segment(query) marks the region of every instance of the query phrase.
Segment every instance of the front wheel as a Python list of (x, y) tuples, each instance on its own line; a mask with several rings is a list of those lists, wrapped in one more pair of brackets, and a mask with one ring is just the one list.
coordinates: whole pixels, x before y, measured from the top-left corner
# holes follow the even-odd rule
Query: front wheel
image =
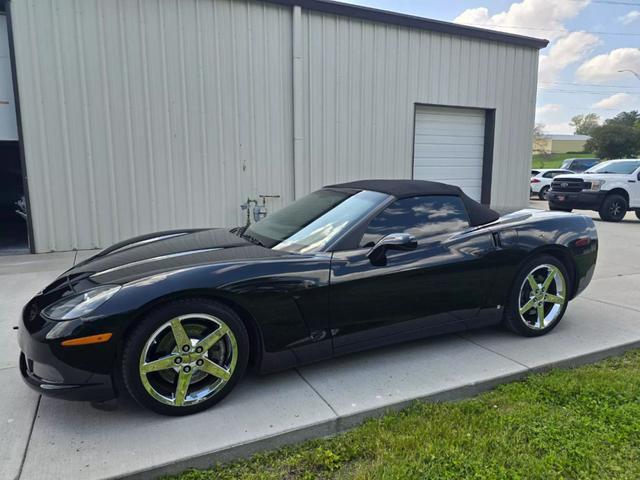
[(565, 312), (568, 303), (570, 287), (567, 271), (563, 264), (553, 256), (547, 255), (539, 255), (525, 264), (515, 278), (505, 309), (504, 323), (511, 330), (524, 336), (539, 336), (548, 333), (559, 323)]
[(627, 213), (628, 205), (626, 200), (623, 196), (616, 194), (610, 194), (605, 198), (599, 211), (600, 218), (605, 221), (618, 222), (622, 220)]
[(138, 403), (160, 414), (177, 416), (195, 413), (210, 407), (224, 398), (233, 388), (246, 369), (249, 353), (249, 342), (246, 328), (238, 316), (228, 307), (206, 299), (186, 299), (175, 301), (161, 307), (142, 318), (140, 324), (129, 336), (125, 344), (122, 360), (122, 376), (127, 390)]

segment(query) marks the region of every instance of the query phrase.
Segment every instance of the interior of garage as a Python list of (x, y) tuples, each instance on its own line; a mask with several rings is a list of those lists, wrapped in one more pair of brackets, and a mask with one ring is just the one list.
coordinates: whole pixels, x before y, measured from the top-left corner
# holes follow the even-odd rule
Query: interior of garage
[(25, 253), (29, 253), (26, 202), (23, 187), (23, 174), (20, 156), (14, 95), (13, 91), (7, 20), (4, 10), (4, 3), (0, 1), (0, 255)]

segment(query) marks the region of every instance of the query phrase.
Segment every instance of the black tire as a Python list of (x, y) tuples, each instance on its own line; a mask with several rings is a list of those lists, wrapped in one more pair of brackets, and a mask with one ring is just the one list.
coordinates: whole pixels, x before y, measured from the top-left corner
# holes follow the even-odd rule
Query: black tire
[(636, 217), (640, 220), (640, 210), (636, 210), (635, 213)]
[[(226, 306), (207, 299), (190, 298), (175, 301), (159, 307), (140, 319), (139, 325), (131, 332), (126, 340), (123, 352), (121, 368), (122, 378), (127, 391), (140, 405), (160, 414), (172, 416), (179, 416), (192, 414), (209, 408), (220, 401), (232, 390), (244, 373), (248, 363), (250, 344), (246, 329), (242, 321), (234, 311)], [(210, 316), (222, 321), (232, 333), (237, 349), (237, 355), (230, 378), (223, 383), (218, 390), (205, 400), (191, 405), (176, 406), (163, 403), (155, 398), (148, 392), (143, 384), (140, 363), (142, 354), (148, 340), (169, 321), (177, 317), (190, 314), (202, 314)], [(166, 368), (162, 371), (175, 376), (176, 381), (181, 372), (171, 373), (174, 369)], [(172, 355), (183, 355), (174, 348)], [(192, 375), (196, 375), (197, 368), (193, 367)], [(171, 336), (172, 346), (177, 343)], [(185, 328), (189, 328), (189, 324), (185, 323)], [(210, 350), (204, 353), (209, 356)], [(189, 377), (190, 381), (195, 377)]]
[(572, 212), (573, 209), (571, 208), (560, 207), (552, 204), (549, 204), (549, 210), (554, 211)]
[(545, 186), (541, 188), (541, 189), (538, 193), (538, 198), (541, 200), (546, 200), (548, 191), (549, 191), (550, 186)]
[(626, 214), (628, 209), (628, 204), (626, 200), (623, 196), (616, 194), (609, 194), (604, 200), (599, 210), (599, 216), (603, 221), (618, 222), (622, 220)]
[[(524, 264), (515, 277), (505, 305), (503, 321), (504, 326), (510, 330), (523, 336), (532, 337), (540, 336), (546, 334), (556, 327), (563, 317), (569, 302), (569, 292), (571, 292), (571, 281), (566, 268), (563, 263), (553, 256), (545, 254), (541, 254), (531, 259)], [(551, 265), (557, 268), (563, 278), (564, 284), (564, 302), (559, 311), (554, 321), (544, 328), (535, 328), (524, 320), (521, 316), (519, 311), (522, 292), (521, 290), (527, 281), (527, 277), (532, 270), (543, 265)]]

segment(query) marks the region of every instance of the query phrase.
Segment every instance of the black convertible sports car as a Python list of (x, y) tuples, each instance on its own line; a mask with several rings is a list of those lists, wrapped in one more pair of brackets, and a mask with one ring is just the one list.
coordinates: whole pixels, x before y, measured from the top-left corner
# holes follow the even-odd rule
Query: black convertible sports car
[(28, 384), (44, 394), (80, 400), (107, 400), (126, 390), (141, 404), (161, 414), (184, 415), (208, 408), (228, 394), (251, 362), (260, 373), (278, 370), (363, 349), (432, 335), (501, 323), (525, 337), (546, 334), (558, 324), (571, 300), (590, 283), (597, 255), (597, 233), (591, 218), (573, 214), (525, 210), (501, 216), (472, 200), (457, 187), (431, 182), (404, 180), (370, 180), (327, 186), (246, 228), (181, 230), (145, 235), (112, 246), (65, 272), (25, 306), (19, 332), (21, 373)]

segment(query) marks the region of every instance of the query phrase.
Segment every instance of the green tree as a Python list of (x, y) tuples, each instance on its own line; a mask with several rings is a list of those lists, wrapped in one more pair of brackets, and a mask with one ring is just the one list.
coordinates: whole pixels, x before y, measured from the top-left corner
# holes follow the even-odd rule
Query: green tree
[(600, 119), (598, 115), (594, 113), (589, 113), (584, 115), (578, 115), (574, 116), (571, 120), (570, 125), (574, 127), (574, 133), (580, 135), (590, 135), (593, 130), (598, 127), (600, 123)]
[(640, 154), (640, 128), (617, 123), (606, 123), (593, 130), (591, 134), (591, 139), (586, 142), (585, 149), (598, 155), (598, 157), (603, 159), (624, 158), (631, 158)]
[(635, 111), (623, 112), (620, 113), (614, 117), (605, 121), (605, 124), (610, 125), (621, 125), (640, 129), (640, 112), (633, 110)]

